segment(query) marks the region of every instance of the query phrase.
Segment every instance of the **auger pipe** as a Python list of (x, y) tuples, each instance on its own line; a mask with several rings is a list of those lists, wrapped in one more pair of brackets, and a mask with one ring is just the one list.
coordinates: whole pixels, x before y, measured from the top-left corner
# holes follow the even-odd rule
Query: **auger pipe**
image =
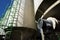
[(45, 15), (53, 8), (60, 3), (60, 0), (58, 0), (53, 4), (45, 11), (41, 17), (41, 19), (44, 18)]

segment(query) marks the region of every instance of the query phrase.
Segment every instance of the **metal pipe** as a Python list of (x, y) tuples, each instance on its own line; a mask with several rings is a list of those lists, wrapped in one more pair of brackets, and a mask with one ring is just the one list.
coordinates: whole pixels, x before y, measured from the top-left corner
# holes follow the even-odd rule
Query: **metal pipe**
[(33, 0), (25, 0), (25, 4), (24, 17), (23, 21), (24, 20), (23, 22), (23, 26), (29, 28), (36, 29), (35, 19), (34, 14), (34, 7)]

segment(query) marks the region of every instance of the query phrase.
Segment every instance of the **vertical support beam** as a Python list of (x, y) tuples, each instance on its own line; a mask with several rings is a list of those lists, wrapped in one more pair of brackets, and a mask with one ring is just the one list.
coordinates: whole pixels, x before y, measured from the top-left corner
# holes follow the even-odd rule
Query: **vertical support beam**
[(34, 7), (33, 0), (25, 0), (25, 6), (24, 13), (24, 17), (23, 26), (29, 28), (36, 29), (35, 21), (34, 14)]

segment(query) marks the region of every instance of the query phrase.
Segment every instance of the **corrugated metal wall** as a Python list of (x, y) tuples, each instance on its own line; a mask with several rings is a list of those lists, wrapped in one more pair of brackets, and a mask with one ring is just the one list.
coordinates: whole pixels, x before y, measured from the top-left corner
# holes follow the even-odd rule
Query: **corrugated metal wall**
[(23, 21), (24, 9), (25, 0), (14, 0), (13, 4), (11, 8), (7, 8), (9, 9), (7, 10), (5, 15), (3, 19), (1, 20), (0, 21), (0, 28), (4, 28), (3, 29), (8, 27), (9, 25), (9, 27), (14, 26), (22, 26), (23, 25)]

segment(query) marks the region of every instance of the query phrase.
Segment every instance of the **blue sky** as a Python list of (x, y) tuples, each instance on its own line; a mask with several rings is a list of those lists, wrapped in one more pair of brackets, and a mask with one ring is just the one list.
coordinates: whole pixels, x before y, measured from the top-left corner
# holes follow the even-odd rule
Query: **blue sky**
[(5, 13), (8, 8), (12, 3), (13, 0), (0, 0), (0, 18), (3, 18), (5, 14)]

